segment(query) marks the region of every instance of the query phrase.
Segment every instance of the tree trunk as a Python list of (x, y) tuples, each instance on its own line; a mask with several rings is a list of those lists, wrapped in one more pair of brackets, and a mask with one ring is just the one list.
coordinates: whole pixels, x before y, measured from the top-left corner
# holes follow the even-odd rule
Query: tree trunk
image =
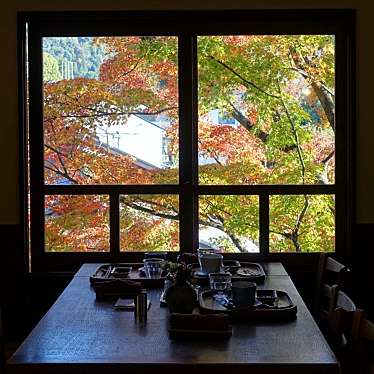
[(332, 129), (335, 131), (335, 106), (330, 94), (324, 89), (322, 85), (321, 85), (316, 82), (311, 82), (311, 86), (319, 99), (320, 102)]

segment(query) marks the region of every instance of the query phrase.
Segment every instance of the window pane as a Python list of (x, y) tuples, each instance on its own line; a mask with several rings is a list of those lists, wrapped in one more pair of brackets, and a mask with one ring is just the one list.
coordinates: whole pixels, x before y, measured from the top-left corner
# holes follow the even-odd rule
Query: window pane
[(219, 249), (225, 252), (259, 252), (259, 205), (258, 196), (228, 195), (204, 195), (199, 197), (199, 244), (200, 248), (204, 248), (209, 247)]
[(335, 251), (335, 195), (278, 195), (270, 197), (270, 252), (328, 252)]
[(44, 108), (43, 112), (44, 138), (45, 184), (161, 184), (178, 182), (178, 133), (177, 38), (169, 36), (136, 36), (130, 37), (43, 37), (43, 82)]
[(199, 183), (206, 184), (334, 184), (335, 120), (335, 41), (332, 35), (239, 35), (235, 36), (198, 36), (198, 91), (199, 113), (198, 135), (199, 139)]
[(48, 252), (94, 252), (109, 251), (109, 200), (108, 196), (98, 195), (49, 195), (45, 197), (45, 250)]
[(141, 251), (179, 251), (179, 200), (178, 195), (120, 195), (120, 245), (121, 251), (132, 251), (136, 252)]

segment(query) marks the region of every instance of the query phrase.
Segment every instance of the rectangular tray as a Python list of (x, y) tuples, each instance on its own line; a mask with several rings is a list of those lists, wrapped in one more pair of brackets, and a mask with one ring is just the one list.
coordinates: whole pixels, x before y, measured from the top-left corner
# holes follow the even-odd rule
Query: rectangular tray
[[(283, 291), (276, 290), (277, 298), (273, 306), (266, 303), (266, 297), (263, 304), (257, 306), (253, 306), (240, 308), (234, 308), (227, 307), (214, 299), (212, 290), (201, 291), (199, 298), (200, 313), (222, 313), (229, 314), (233, 319), (237, 320), (256, 321), (260, 320), (269, 321), (282, 321), (296, 319), (297, 307), (292, 301), (287, 293)], [(267, 294), (270, 290), (256, 290), (257, 300), (261, 300), (261, 291)]]
[[(245, 280), (253, 282), (260, 284), (264, 282), (266, 276), (265, 272), (263, 268), (260, 264), (251, 262), (241, 262), (236, 266), (230, 266), (228, 263), (228, 270), (232, 275), (232, 280), (233, 282), (241, 280)], [(209, 284), (209, 279), (208, 275), (202, 275), (199, 273), (200, 267), (198, 263), (195, 263), (188, 266), (191, 270), (191, 278), (196, 281), (200, 284)], [(225, 259), (223, 262), (225, 268)]]
[[(116, 279), (124, 279), (138, 282), (142, 283), (145, 287), (162, 287), (167, 274), (165, 271), (160, 278), (151, 278), (153, 279), (146, 278), (145, 274), (142, 270), (143, 264), (141, 263), (109, 263), (100, 266), (90, 277), (90, 283), (93, 284), (103, 281), (111, 280)], [(112, 275), (110, 270), (114, 267), (132, 267), (132, 269), (128, 276), (121, 277)]]

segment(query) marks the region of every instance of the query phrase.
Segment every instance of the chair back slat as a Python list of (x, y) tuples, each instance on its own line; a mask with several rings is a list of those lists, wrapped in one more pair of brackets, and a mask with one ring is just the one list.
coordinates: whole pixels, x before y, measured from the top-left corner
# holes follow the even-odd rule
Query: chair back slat
[(350, 297), (345, 293), (341, 291), (336, 288), (337, 292), (335, 296), (336, 298), (335, 307), (330, 310), (327, 317), (328, 321), (328, 329), (327, 334), (330, 342), (335, 348), (339, 349), (342, 347), (347, 345), (352, 339), (352, 329), (355, 312), (357, 311), (357, 307)]
[(330, 257), (326, 253), (321, 253), (319, 259), (316, 288), (314, 303), (314, 315), (318, 323), (325, 319), (327, 314), (336, 308), (337, 304), (338, 292), (343, 286), (346, 280), (346, 276), (349, 271), (347, 267), (336, 260)]
[(348, 312), (355, 312), (357, 309), (356, 305), (348, 295), (342, 291), (339, 290), (337, 296), (336, 303), (336, 307), (339, 308), (340, 308)]
[(331, 257), (326, 256), (326, 260), (325, 264), (324, 275), (323, 281), (331, 284), (335, 284), (339, 285), (340, 288), (344, 288), (346, 281), (348, 277), (348, 273), (350, 273), (350, 269), (336, 260)]
[(325, 265), (325, 269), (328, 271), (334, 272), (335, 273), (339, 273), (344, 270), (348, 268), (347, 267), (331, 257), (329, 257), (325, 256), (327, 257)]

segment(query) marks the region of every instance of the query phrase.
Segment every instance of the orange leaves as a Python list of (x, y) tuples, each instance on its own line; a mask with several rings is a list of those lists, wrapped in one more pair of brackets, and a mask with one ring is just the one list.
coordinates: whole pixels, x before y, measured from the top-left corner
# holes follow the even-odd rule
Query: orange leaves
[(314, 159), (314, 162), (318, 164), (322, 163), (325, 158), (334, 150), (335, 146), (335, 141), (333, 133), (329, 133), (325, 131), (315, 130), (312, 140), (307, 144), (304, 145), (304, 149), (312, 154)]
[(169, 106), (178, 107), (177, 64), (176, 65), (177, 41), (175, 37), (106, 37), (104, 38), (98, 38), (97, 42), (104, 43), (111, 57), (101, 65), (100, 74), (100, 79), (112, 85), (115, 89), (119, 89), (122, 95), (137, 90), (144, 95), (139, 97), (138, 105), (141, 104), (154, 110), (158, 110), (164, 106)]
[(47, 251), (79, 252), (94, 251), (105, 251), (109, 250), (109, 220), (108, 216), (109, 202), (107, 196), (85, 195), (74, 196), (68, 195), (53, 195), (51, 196), (46, 196), (46, 222), (45, 226), (46, 244)]
[(204, 184), (250, 184), (261, 183), (266, 172), (263, 166), (263, 160), (266, 159), (265, 154), (265, 146), (255, 135), (239, 125), (235, 126), (199, 122), (199, 154), (208, 161), (206, 165), (200, 161), (199, 171), (200, 173), (200, 182)]
[(254, 108), (249, 108), (247, 111), (247, 117), (249, 121), (253, 124), (256, 124), (258, 120), (259, 116), (258, 111)]
[(120, 211), (121, 215), (120, 219), (121, 225), (120, 231), (121, 235), (120, 241), (122, 250), (131, 251), (143, 251), (158, 250), (167, 251), (179, 250), (179, 241), (178, 206), (178, 197), (175, 195), (132, 195), (128, 196), (122, 195), (120, 198), (121, 206)]
[(260, 163), (264, 158), (264, 147), (260, 140), (254, 135), (239, 125), (234, 127), (229, 125), (215, 124), (200, 122), (199, 125), (199, 151), (204, 155), (214, 158), (219, 158), (223, 164), (234, 162), (243, 161), (243, 158), (248, 158), (254, 163)]

